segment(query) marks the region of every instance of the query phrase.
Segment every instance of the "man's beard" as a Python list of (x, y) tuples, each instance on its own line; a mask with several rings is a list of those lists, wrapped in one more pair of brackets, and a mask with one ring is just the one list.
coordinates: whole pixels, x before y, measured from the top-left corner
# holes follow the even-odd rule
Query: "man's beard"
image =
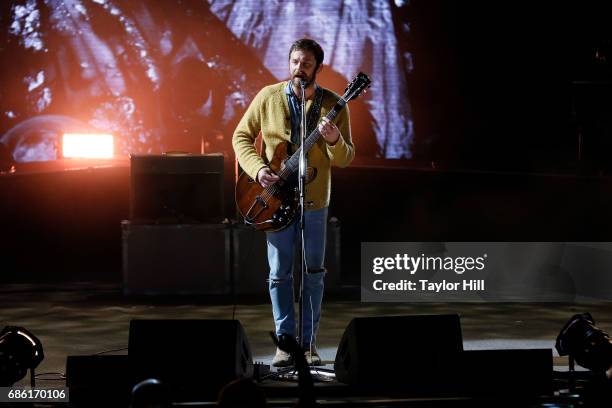
[(314, 72), (312, 76), (312, 77), (309, 78), (305, 76), (303, 77), (293, 76), (293, 85), (297, 88), (301, 87), (300, 86), (300, 81), (304, 81), (305, 83), (305, 88), (307, 88), (313, 84), (315, 83), (316, 77), (316, 72)]

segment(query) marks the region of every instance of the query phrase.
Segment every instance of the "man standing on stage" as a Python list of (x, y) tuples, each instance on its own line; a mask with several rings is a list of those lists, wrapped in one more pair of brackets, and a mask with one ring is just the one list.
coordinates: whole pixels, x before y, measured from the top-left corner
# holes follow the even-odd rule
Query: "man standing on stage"
[[(266, 164), (271, 160), (277, 146), (283, 142), (292, 142), (292, 152), (296, 151), (300, 143), (301, 94), (300, 81), (305, 82), (305, 92), (307, 119), (307, 136), (317, 126), (322, 136), (307, 154), (308, 166), (316, 168), (316, 176), (306, 185), (304, 242), (307, 269), (304, 278), (303, 305), (303, 339), (299, 342), (304, 346), (306, 361), (311, 365), (322, 365), (315, 345), (321, 310), (325, 272), (324, 263), (327, 217), (331, 186), (331, 165), (345, 167), (353, 160), (355, 152), (351, 137), (348, 107), (346, 106), (340, 111), (334, 124), (325, 117), (339, 99), (338, 95), (316, 84), (316, 75), (321, 71), (324, 53), (320, 45), (312, 39), (301, 39), (292, 44), (289, 53), (289, 80), (264, 87), (255, 97), (235, 130), (233, 137), (233, 146), (240, 165), (248, 175), (265, 187), (277, 182), (279, 178)], [(294, 247), (298, 241), (299, 217), (295, 218), (288, 227), (276, 232), (267, 232), (267, 251), (269, 267), (269, 289), (277, 335), (285, 334), (295, 336), (296, 332), (294, 311), (293, 282)], [(272, 364), (278, 367), (291, 365), (293, 361), (289, 354), (277, 348)], [(257, 154), (254, 142), (260, 131), (265, 145), (264, 159)]]

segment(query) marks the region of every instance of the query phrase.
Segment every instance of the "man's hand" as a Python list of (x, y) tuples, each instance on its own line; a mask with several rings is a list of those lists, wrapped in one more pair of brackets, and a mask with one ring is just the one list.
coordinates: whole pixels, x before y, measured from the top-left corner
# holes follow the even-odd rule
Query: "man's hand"
[(260, 184), (261, 186), (265, 188), (273, 184), (280, 179), (278, 175), (274, 174), (270, 168), (268, 167), (264, 167), (259, 170), (259, 171), (257, 175), (257, 180)]
[(319, 131), (325, 140), (328, 144), (333, 145), (337, 142), (340, 136), (340, 132), (336, 125), (331, 122), (327, 117), (324, 117), (318, 127)]

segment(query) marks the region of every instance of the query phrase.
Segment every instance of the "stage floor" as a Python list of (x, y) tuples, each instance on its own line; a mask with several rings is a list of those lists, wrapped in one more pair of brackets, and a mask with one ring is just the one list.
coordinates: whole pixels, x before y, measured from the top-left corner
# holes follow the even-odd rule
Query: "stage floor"
[[(114, 350), (111, 354), (127, 354), (130, 319), (231, 319), (234, 313), (244, 326), (255, 360), (269, 364), (273, 355), (274, 347), (268, 333), (273, 327), (270, 306), (262, 300), (251, 302), (239, 299), (235, 306), (229, 298), (194, 297), (188, 298), (167, 297), (127, 298), (122, 295), (120, 287), (107, 284), (74, 283), (61, 285), (5, 284), (0, 291), (0, 321), (3, 325), (15, 325), (27, 328), (41, 340), (44, 348), (45, 358), (37, 370), (37, 374), (49, 373), (38, 380), (39, 386), (64, 385), (57, 381), (65, 371), (66, 357), (70, 355), (88, 355)], [(341, 296), (328, 296), (324, 301), (322, 320), (317, 344), (321, 355), (331, 368), (341, 336), (352, 318), (368, 316), (458, 313), (461, 317), (461, 323), (465, 349), (554, 348), (554, 341), (560, 329), (574, 313), (590, 311), (599, 327), (609, 331), (612, 326), (612, 302), (583, 301), (573, 304), (547, 303), (534, 304), (522, 303), (464, 303), (442, 304), (427, 303), (401, 304), (361, 303), (356, 294), (349, 292)], [(555, 370), (566, 370), (567, 359), (554, 353)], [(389, 351), (381, 351), (381, 358), (390, 359)], [(27, 376), (21, 383), (28, 384)]]

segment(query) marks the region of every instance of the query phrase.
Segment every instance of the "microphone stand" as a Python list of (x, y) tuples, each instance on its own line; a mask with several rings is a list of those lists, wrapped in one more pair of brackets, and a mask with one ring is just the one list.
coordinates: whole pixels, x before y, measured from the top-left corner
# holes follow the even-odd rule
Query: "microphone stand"
[(305, 81), (300, 80), (301, 96), (301, 118), (300, 135), (301, 143), (299, 159), (298, 184), (300, 216), (299, 230), (301, 250), (301, 268), (299, 293), (298, 336), (300, 347), (304, 348), (303, 313), (303, 309), (304, 301), (303, 297), (304, 291), (304, 279), (306, 259), (304, 238), (305, 222), (305, 184), (307, 167), (305, 151), (304, 147), (306, 138), (306, 112), (305, 89)]

